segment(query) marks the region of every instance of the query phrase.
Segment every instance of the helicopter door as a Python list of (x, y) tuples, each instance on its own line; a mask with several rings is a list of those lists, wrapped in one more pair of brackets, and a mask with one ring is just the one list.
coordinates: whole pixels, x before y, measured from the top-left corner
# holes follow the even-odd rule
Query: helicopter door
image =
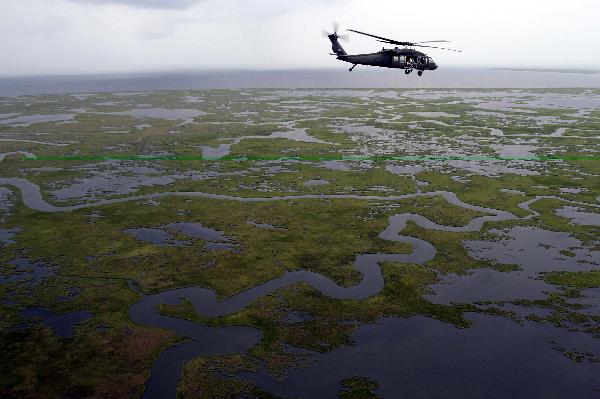
[(392, 65), (395, 66), (400, 66), (404, 65), (406, 61), (406, 57), (404, 56), (393, 56), (392, 59)]

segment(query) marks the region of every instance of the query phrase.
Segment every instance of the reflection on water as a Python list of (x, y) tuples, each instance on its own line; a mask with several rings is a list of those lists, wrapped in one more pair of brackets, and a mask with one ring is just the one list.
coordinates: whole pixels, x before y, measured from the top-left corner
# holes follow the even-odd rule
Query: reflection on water
[[(195, 239), (201, 239), (205, 241), (205, 249), (210, 250), (232, 250), (234, 247), (231, 238), (227, 236), (221, 231), (206, 227), (199, 223), (176, 222), (164, 225), (159, 228), (149, 228), (145, 227), (139, 228), (132, 228), (123, 230), (124, 233), (134, 236), (139, 241), (153, 244), (159, 246), (169, 246), (180, 247), (192, 245)], [(194, 240), (179, 240), (174, 237), (172, 233), (179, 233)]]
[[(14, 205), (14, 195), (11, 190), (5, 187), (0, 187), (0, 211), (2, 211), (4, 215), (7, 215)], [(0, 218), (1, 222), (2, 218)]]
[(206, 146), (200, 146), (204, 158), (209, 159), (217, 159), (229, 155), (231, 150), (231, 146), (239, 143), (243, 140), (282, 139), (287, 139), (299, 142), (337, 145), (337, 144), (321, 140), (308, 134), (306, 128), (298, 128), (288, 131), (278, 132), (274, 132), (268, 135), (262, 136), (253, 135), (237, 137), (233, 139), (233, 144), (220, 144), (216, 147)]
[[(568, 233), (543, 230), (538, 228), (518, 226), (508, 230), (490, 230), (491, 234), (498, 234), (504, 237), (498, 241), (465, 241), (465, 245), (471, 256), (482, 259), (487, 259), (499, 264), (518, 265), (527, 273), (538, 273), (544, 271), (577, 271), (594, 269), (593, 265), (600, 262), (600, 254), (583, 245), (581, 241), (573, 237)], [(566, 256), (560, 253), (565, 250), (572, 251), (572, 256)]]
[(330, 184), (330, 182), (326, 180), (320, 179), (311, 179), (313, 180), (308, 180), (303, 183), (304, 186), (309, 187), (321, 186)]
[(31, 320), (26, 324), (32, 324), (34, 320), (40, 320), (45, 325), (51, 328), (55, 334), (62, 338), (71, 338), (73, 335), (73, 330), (75, 326), (92, 317), (92, 313), (88, 311), (79, 311), (63, 314), (56, 314), (44, 307), (35, 307), (31, 308), (27, 308), (20, 313), (25, 318)]
[(593, 337), (585, 334), (572, 334), (563, 329), (529, 322), (521, 325), (505, 319), (476, 314), (472, 314), (473, 327), (458, 329), (446, 323), (423, 317), (414, 317), (406, 319), (382, 318), (373, 324), (360, 327), (353, 335), (353, 344), (324, 354), (313, 353), (314, 361), (306, 367), (291, 370), (279, 380), (274, 380), (264, 369), (257, 373), (241, 373), (241, 377), (254, 381), (261, 389), (283, 397), (310, 398), (337, 398), (340, 391), (340, 381), (353, 376), (366, 376), (377, 381), (380, 387), (374, 392), (383, 397), (431, 398), (534, 397), (565, 397), (596, 398), (600, 365), (586, 362), (576, 363), (552, 348), (551, 342), (559, 342), (582, 351), (597, 351), (599, 344)]
[(26, 115), (16, 116), (11, 118), (5, 119), (0, 119), (0, 125), (8, 125), (12, 127), (26, 127), (30, 126), (35, 123), (57, 122), (68, 121), (72, 120), (77, 114), (55, 114), (45, 115), (35, 114), (33, 115)]
[(207, 159), (216, 159), (221, 158), (228, 155), (230, 152), (231, 144), (220, 144), (216, 147), (204, 146), (200, 146), (202, 152), (202, 156)]
[(30, 288), (34, 288), (41, 284), (45, 280), (49, 277), (55, 274), (55, 269), (40, 261), (32, 261), (27, 258), (17, 258), (8, 262), (4, 271), (10, 271), (10, 274), (6, 275), (4, 273), (0, 274), (0, 284), (4, 285), (6, 284), (15, 283), (24, 284)]
[[(510, 272), (503, 272), (487, 269), (473, 270), (469, 275), (459, 275), (449, 274), (442, 276), (440, 282), (431, 286), (433, 293), (425, 297), (432, 302), (446, 304), (498, 301), (507, 302), (521, 299), (534, 300), (545, 299), (547, 293), (555, 290), (555, 287), (545, 283), (541, 278), (540, 272), (555, 271), (581, 271), (596, 270), (600, 264), (600, 254), (573, 237), (569, 233), (548, 231), (537, 228), (519, 226), (506, 231), (491, 230), (490, 233), (500, 234), (502, 238), (498, 241), (464, 241), (471, 257), (489, 260), (497, 264), (512, 265), (518, 266), (519, 270)], [(587, 305), (594, 306), (599, 305), (592, 297), (581, 301)]]
[(16, 241), (12, 239), (23, 229), (16, 227), (14, 228), (0, 228), (0, 246), (8, 246), (8, 245), (16, 243)]
[(123, 230), (124, 233), (134, 236), (138, 241), (149, 243), (159, 246), (180, 246), (191, 245), (191, 241), (182, 241), (174, 239), (171, 234), (161, 229), (151, 228), (132, 228)]
[(152, 118), (168, 120), (183, 120), (184, 124), (193, 122), (194, 118), (205, 114), (207, 113), (194, 109), (177, 109), (155, 108), (140, 108), (126, 111), (110, 112), (107, 114), (114, 115), (126, 115), (138, 118)]
[(424, 297), (434, 303), (446, 304), (459, 303), (471, 303), (487, 301), (508, 301), (520, 299), (537, 300), (546, 298), (545, 292), (552, 291), (552, 286), (534, 278), (528, 273), (519, 271), (503, 272), (487, 269), (478, 269), (465, 276), (452, 274), (443, 276), (441, 282), (430, 286), (434, 293)]
[(411, 114), (422, 117), (429, 118), (458, 118), (459, 116), (460, 115), (445, 113), (447, 112), (410, 112)]
[(596, 226), (600, 226), (600, 213), (593, 213), (587, 212), (582, 208), (569, 206), (565, 206), (561, 208), (556, 210), (556, 214), (559, 216), (571, 219), (571, 224), (587, 225)]
[(424, 166), (418, 165), (387, 165), (386, 170), (394, 174), (403, 175), (414, 175), (419, 173), (425, 170)]
[(538, 148), (532, 145), (512, 144), (510, 145), (491, 145), (492, 148), (498, 151), (500, 157), (509, 158), (536, 158), (534, 151)]

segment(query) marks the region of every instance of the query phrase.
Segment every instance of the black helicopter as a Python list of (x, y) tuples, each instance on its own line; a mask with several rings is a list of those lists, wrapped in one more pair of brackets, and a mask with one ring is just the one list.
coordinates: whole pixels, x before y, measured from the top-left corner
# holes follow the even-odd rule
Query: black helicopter
[(338, 25), (334, 23), (334, 33), (322, 32), (331, 40), (333, 53), (330, 55), (336, 55), (338, 60), (345, 61), (354, 65), (349, 69), (350, 73), (357, 65), (365, 65), (391, 68), (404, 69), (407, 75), (416, 69), (419, 76), (422, 76), (425, 70), (436, 70), (438, 67), (431, 57), (409, 47), (424, 47), (458, 52), (462, 51), (445, 48), (425, 45), (422, 43), (445, 43), (449, 41), (445, 40), (439, 40), (420, 42), (402, 42), (350, 29), (348, 31), (375, 38), (377, 41), (398, 46), (403, 46), (403, 48), (388, 49), (384, 48), (380, 51), (376, 53), (348, 55), (337, 39), (347, 39), (346, 35), (338, 35)]

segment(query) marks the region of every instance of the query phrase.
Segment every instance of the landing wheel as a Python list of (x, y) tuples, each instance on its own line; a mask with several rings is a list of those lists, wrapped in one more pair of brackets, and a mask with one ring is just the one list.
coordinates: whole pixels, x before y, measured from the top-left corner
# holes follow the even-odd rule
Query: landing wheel
[(349, 70), (350, 72), (354, 71), (352, 70), (358, 65), (356, 64), (352, 66)]
[(406, 75), (410, 74), (412, 71), (412, 69), (406, 69), (405, 72)]
[(423, 71), (418, 71), (418, 76), (422, 76), (423, 75)]

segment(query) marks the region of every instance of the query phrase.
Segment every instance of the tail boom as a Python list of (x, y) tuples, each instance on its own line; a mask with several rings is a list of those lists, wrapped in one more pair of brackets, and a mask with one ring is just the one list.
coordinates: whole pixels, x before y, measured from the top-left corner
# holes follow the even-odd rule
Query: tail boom
[(336, 33), (328, 35), (328, 37), (332, 44), (332, 50), (336, 55), (341, 56), (347, 56), (347, 54), (343, 47), (341, 45), (338, 40), (339, 36)]

